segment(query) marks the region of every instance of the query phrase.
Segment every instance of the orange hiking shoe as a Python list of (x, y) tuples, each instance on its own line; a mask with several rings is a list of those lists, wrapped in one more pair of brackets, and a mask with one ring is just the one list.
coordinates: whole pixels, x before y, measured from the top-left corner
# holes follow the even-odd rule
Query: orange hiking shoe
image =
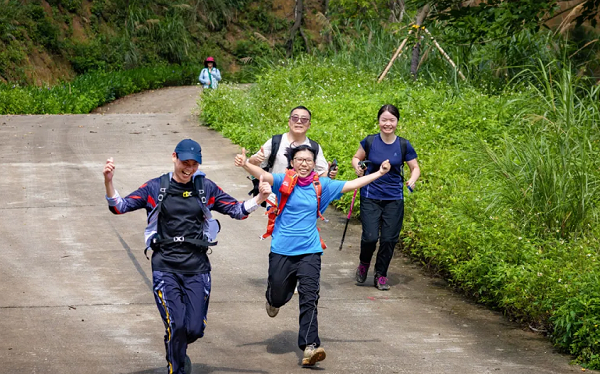
[(316, 343), (314, 343), (305, 347), (302, 363), (303, 366), (314, 366), (317, 362), (322, 361), (326, 358), (326, 354), (323, 348), (319, 347), (316, 347)]

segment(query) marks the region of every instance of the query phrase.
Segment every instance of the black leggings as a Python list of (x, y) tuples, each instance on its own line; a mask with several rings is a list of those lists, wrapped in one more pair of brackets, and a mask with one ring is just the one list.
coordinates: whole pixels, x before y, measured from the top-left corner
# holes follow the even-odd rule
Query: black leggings
[(319, 347), (320, 341), (318, 334), (317, 308), (320, 288), (321, 253), (317, 253), (294, 256), (286, 256), (270, 252), (269, 257), (268, 286), (266, 293), (266, 297), (270, 305), (274, 307), (281, 307), (293, 298), (295, 287), (298, 281), (299, 306), (300, 312), (298, 342), (298, 347), (303, 351), (307, 345), (315, 343)]
[(395, 246), (397, 244), (403, 221), (404, 205), (402, 199), (394, 200), (379, 200), (368, 198), (361, 196), (360, 202), (362, 229), (360, 260), (362, 263), (369, 264), (375, 251), (378, 239), (380, 243), (376, 258), (375, 271), (376, 274), (387, 277), (387, 271), (393, 255)]

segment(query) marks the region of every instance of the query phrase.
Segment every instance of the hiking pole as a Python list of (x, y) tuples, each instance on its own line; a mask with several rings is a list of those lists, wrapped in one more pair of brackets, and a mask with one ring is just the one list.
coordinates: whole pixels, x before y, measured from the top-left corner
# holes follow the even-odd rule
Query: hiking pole
[(345, 225), (345, 226), (339, 249), (341, 252), (343, 245), (348, 226), (351, 216), (356, 197), (358, 189), (355, 189), (354, 192), (350, 208)]

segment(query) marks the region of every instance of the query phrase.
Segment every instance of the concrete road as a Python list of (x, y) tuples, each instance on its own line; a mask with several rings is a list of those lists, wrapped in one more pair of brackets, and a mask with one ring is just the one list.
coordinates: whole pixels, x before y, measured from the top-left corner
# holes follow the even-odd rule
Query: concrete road
[[(149, 179), (172, 169), (171, 154), (178, 140), (190, 137), (202, 143), (204, 164), (200, 167), (223, 189), (239, 199), (246, 199), (250, 184), (243, 171), (232, 166), (237, 147), (212, 130), (199, 126), (192, 114), (199, 91), (197, 86), (165, 89), (137, 95), (112, 104), (89, 115), (41, 116), (0, 116), (0, 165), (2, 169), (0, 213), (0, 283), (3, 296), (0, 300), (0, 373), (167, 373), (163, 341), (164, 330), (151, 291), (150, 262), (143, 256), (144, 211), (114, 217), (106, 207), (101, 169), (106, 158), (113, 156), (117, 165), (114, 185), (122, 194), (128, 193)], [(507, 321), (501, 315), (468, 302), (449, 291), (441, 281), (428, 277), (402, 257), (394, 258), (390, 271), (391, 291), (383, 293), (370, 286), (357, 286), (352, 279), (357, 262), (360, 227), (356, 221), (351, 224), (343, 252), (337, 250), (346, 218), (331, 208), (326, 215), (331, 221), (320, 226), (325, 240), (330, 246), (323, 258), (321, 299), (319, 304), (320, 334), (328, 357), (313, 370), (331, 373), (579, 373), (581, 368), (569, 365), (569, 357), (556, 353), (544, 338)], [(189, 347), (195, 373), (307, 373), (299, 366), (301, 353), (296, 347), (298, 312), (296, 297), (272, 320), (264, 310), (269, 241), (257, 240), (266, 227), (266, 217), (258, 212), (244, 222), (222, 217), (223, 231), (210, 258), (213, 265), (213, 285), (206, 337)]]

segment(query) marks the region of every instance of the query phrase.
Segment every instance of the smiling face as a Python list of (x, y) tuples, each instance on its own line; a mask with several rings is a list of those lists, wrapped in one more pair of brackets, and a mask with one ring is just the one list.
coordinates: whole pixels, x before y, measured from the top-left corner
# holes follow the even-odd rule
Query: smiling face
[(174, 167), (173, 179), (180, 183), (186, 183), (190, 182), (193, 175), (198, 169), (199, 165), (197, 161), (191, 159), (183, 161), (179, 159), (176, 153), (173, 153), (172, 156)]
[(214, 65), (214, 63), (212, 62), (207, 62), (207, 65), (209, 69), (212, 69)]
[(301, 109), (294, 109), (290, 115), (288, 125), (289, 125), (290, 133), (297, 135), (303, 135), (305, 136), (307, 132), (310, 127), (310, 114), (307, 110)]
[(309, 175), (314, 169), (315, 164), (314, 161), (314, 155), (311, 151), (307, 150), (303, 150), (296, 153), (291, 161), (292, 168), (297, 172), (299, 177), (305, 177)]
[(379, 116), (379, 124), (380, 130), (382, 134), (394, 134), (397, 127), (398, 122), (398, 118), (389, 112), (385, 111)]

